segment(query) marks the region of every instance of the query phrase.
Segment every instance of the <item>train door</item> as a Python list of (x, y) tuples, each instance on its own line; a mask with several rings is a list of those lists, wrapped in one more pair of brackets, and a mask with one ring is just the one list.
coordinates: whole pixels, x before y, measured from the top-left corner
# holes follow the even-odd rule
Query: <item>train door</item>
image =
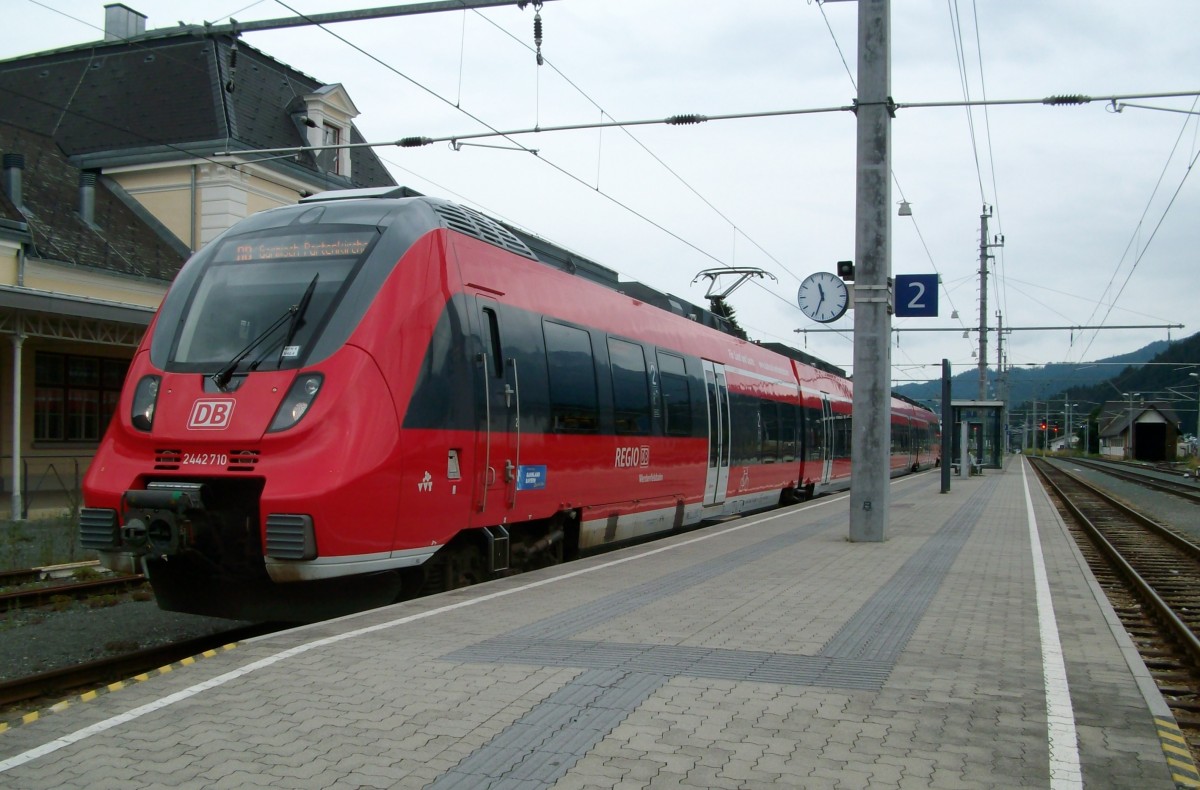
[(724, 502), (729, 479), (729, 459), (731, 446), (728, 390), (724, 365), (703, 359), (708, 421), (708, 464), (704, 502), (705, 506), (716, 505)]
[(835, 429), (831, 404), (830, 404), (828, 393), (821, 392), (821, 421), (824, 428), (821, 432), (822, 442), (822, 463), (820, 483), (828, 483), (832, 475), (834, 450)]
[(477, 302), (482, 351), (477, 358), (479, 396), (483, 403), (483, 414), (476, 437), (475, 494), (475, 525), (486, 526), (504, 523), (515, 503), (520, 449), (520, 386), (516, 360), (505, 357), (498, 306), (494, 300), (479, 295)]

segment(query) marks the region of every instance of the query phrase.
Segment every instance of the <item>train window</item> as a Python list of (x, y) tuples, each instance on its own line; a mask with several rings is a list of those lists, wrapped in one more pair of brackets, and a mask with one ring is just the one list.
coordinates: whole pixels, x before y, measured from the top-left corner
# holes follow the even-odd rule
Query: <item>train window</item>
[(608, 346), (613, 388), (615, 429), (618, 434), (648, 434), (650, 430), (650, 408), (649, 385), (644, 354), (641, 346), (614, 338), (608, 338)]
[(851, 443), (852, 437), (851, 416), (847, 414), (834, 414), (832, 418), (833, 442), (833, 449), (832, 458), (849, 458), (851, 454)]
[(490, 308), (482, 308), (485, 351), (489, 356), (493, 375), (497, 378), (503, 377), (503, 361), (497, 316), (495, 311)]
[(594, 360), (589, 333), (581, 329), (547, 321), (543, 323), (549, 374), (552, 430), (566, 433), (593, 433), (599, 430), (598, 404)]
[(820, 408), (806, 408), (804, 416), (806, 432), (805, 441), (806, 452), (805, 459), (813, 461), (820, 461), (824, 459), (826, 444), (825, 425)]
[(681, 357), (659, 352), (657, 356), (659, 371), (663, 413), (665, 418), (664, 433), (669, 436), (691, 436), (692, 430), (691, 403), (689, 381), (686, 375), (684, 361)]
[(761, 427), (761, 460), (765, 463), (773, 463), (777, 461), (779, 456), (779, 435), (780, 431), (779, 420), (779, 403), (772, 401), (764, 401), (760, 403)]
[(760, 410), (757, 401), (749, 396), (738, 394), (730, 394), (730, 400), (732, 444), (731, 462), (735, 464), (753, 465), (761, 462), (762, 431)]
[(798, 455), (797, 440), (797, 424), (798, 410), (794, 405), (782, 404), (780, 408), (780, 446), (779, 457), (782, 462), (789, 462), (797, 460)]
[(378, 236), (377, 229), (336, 226), (303, 232), (280, 230), (229, 238), (219, 245), (190, 291), (174, 341), (171, 362), (181, 370), (215, 370), (244, 352), (244, 365), (250, 369), (277, 369), (300, 366), (342, 291)]

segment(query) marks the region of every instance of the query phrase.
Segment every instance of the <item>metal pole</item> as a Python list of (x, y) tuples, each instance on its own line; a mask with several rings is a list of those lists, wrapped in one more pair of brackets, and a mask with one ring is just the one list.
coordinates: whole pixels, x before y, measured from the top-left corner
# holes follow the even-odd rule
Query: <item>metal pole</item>
[(1032, 439), (1031, 450), (1031, 455), (1036, 455), (1037, 445), (1037, 400), (1033, 398), (1032, 405), (1032, 419), (1030, 427), (1030, 434)]
[(849, 540), (876, 543), (886, 539), (890, 469), (890, 276), (890, 218), (890, 121), (893, 104), (890, 97), (890, 0), (860, 0), (858, 7), (858, 68), (856, 210), (856, 259), (852, 449), (852, 485), (850, 495)]
[[(517, 0), (435, 0), (430, 2), (422, 2), (369, 9), (304, 15), (300, 16), (232, 23), (221, 25), (205, 25), (201, 30), (205, 33), (216, 34), (241, 33), (282, 29), (292, 27), (330, 24), (334, 23), (371, 20), (380, 18), (495, 7), (520, 5)], [(180, 28), (165, 28), (148, 31), (139, 38), (177, 33)]]
[(1191, 372), (1188, 376), (1197, 378), (1197, 411), (1196, 436), (1198, 442), (1200, 442), (1200, 373)]
[(942, 359), (941, 406), (941, 494), (949, 493), (951, 486), (951, 465), (952, 447), (953, 415), (951, 400), (952, 378), (950, 360)]
[(15, 521), (25, 519), (24, 506), (22, 498), (22, 463), (22, 438), (21, 434), (23, 405), (22, 400), (22, 352), (25, 335), (18, 333), (11, 337), (13, 352), (12, 398), (13, 410), (12, 435), (12, 472), (11, 519)]
[(1001, 402), (1000, 424), (1003, 428), (1003, 435), (998, 440), (1001, 454), (1007, 455), (1009, 451), (1008, 413), (1007, 402), (1007, 379), (1004, 368), (1003, 355), (1003, 331), (1002, 314), (997, 310), (997, 376), (996, 399)]
[(979, 401), (987, 400), (987, 286), (988, 234), (987, 221), (990, 214), (988, 206), (984, 205), (981, 215), (980, 258), (980, 292), (978, 365), (979, 369), (978, 396)]

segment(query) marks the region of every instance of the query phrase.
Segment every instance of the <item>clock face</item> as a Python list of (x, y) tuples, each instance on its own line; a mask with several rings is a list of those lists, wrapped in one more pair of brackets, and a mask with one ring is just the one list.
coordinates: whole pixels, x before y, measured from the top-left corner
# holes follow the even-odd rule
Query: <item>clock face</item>
[(798, 305), (805, 315), (819, 322), (828, 323), (836, 320), (842, 316), (849, 306), (848, 290), (845, 284), (837, 275), (827, 272), (817, 272), (807, 277), (799, 287), (797, 298)]

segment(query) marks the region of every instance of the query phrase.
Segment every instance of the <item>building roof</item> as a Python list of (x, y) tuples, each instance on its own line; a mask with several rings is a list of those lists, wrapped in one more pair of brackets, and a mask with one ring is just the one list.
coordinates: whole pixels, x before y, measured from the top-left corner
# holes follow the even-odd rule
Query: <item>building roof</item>
[[(13, 203), (4, 190), (0, 188), (0, 237), (17, 238), (28, 241), (28, 230), (25, 218)], [(1, 143), (0, 144), (0, 154), (4, 151)]]
[(1128, 430), (1129, 425), (1147, 411), (1154, 411), (1161, 415), (1165, 421), (1179, 427), (1180, 419), (1174, 408), (1164, 403), (1153, 401), (1143, 401), (1135, 403), (1131, 410), (1129, 401), (1109, 401), (1102, 406), (1098, 419), (1100, 437), (1120, 436)]
[[(295, 116), (297, 99), (321, 90), (325, 84), (226, 34), (207, 33), (201, 28), (192, 27), (148, 37), (98, 42), (0, 61), (0, 120), (52, 137), (79, 166), (92, 167), (179, 158), (188, 155), (211, 159), (215, 151), (299, 146), (306, 143), (303, 126)], [(321, 188), (388, 186), (396, 184), (371, 148), (351, 149), (351, 179), (322, 172), (311, 154), (272, 160), (266, 165), (321, 184)], [(349, 142), (365, 142), (352, 125)]]
[[(34, 258), (170, 282), (189, 253), (185, 245), (110, 179), (99, 175), (95, 189), (95, 215), (91, 223), (79, 216), (81, 172), (97, 173), (107, 167), (182, 160), (214, 161), (216, 151), (301, 146), (308, 141), (304, 122), (305, 96), (345, 95), (340, 85), (327, 85), (226, 34), (216, 34), (197, 26), (123, 39), (96, 42), (0, 61), (0, 153), (21, 155), (25, 161), (20, 208), (0, 189), (0, 237), (31, 241)], [(309, 151), (294, 157), (274, 157), (260, 165), (313, 185), (313, 190), (395, 185), (394, 181), (372, 149), (350, 149), (350, 178), (326, 171), (331, 157), (318, 158)], [(351, 124), (349, 142), (365, 142)]]
[(21, 177), (22, 210), (18, 211), (7, 194), (0, 191), (0, 217), (26, 223), (31, 239), (31, 256), (39, 259), (169, 282), (178, 271), (188, 254), (187, 249), (142, 212), (138, 212), (131, 199), (122, 200), (119, 186), (105, 178), (99, 178), (95, 186), (94, 221), (88, 224), (80, 214), (80, 170), (69, 162), (65, 154), (51, 138), (0, 122), (0, 152), (21, 154), (26, 162)]

